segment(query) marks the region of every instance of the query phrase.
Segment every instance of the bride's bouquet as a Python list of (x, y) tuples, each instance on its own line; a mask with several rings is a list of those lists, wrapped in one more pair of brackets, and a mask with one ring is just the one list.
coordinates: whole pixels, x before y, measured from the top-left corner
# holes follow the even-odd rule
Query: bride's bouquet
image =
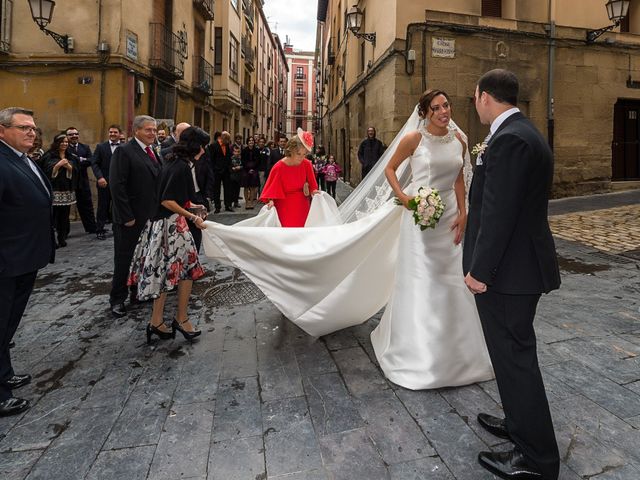
[[(420, 187), (416, 196), (408, 201), (408, 207), (412, 210), (415, 223), (423, 231), (428, 228), (435, 228), (444, 212), (445, 206), (437, 189), (426, 187)], [(402, 204), (397, 198), (395, 203)]]

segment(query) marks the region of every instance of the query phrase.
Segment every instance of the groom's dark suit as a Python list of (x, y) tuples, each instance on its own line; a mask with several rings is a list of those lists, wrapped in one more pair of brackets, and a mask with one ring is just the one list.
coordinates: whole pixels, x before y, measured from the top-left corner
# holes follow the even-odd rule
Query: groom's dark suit
[(463, 258), (464, 272), (487, 285), (487, 293), (474, 295), (496, 377), (510, 436), (534, 467), (538, 467), (546, 479), (557, 479), (559, 464), (558, 450), (544, 387), (538, 364), (533, 320), (540, 295), (559, 288), (560, 280), (554, 242), (547, 221), (548, 198), (553, 176), (553, 160), (552, 153), (545, 140), (529, 120), (518, 112), (508, 117), (492, 136), (482, 158), (482, 165), (477, 165), (469, 194), (470, 203)]

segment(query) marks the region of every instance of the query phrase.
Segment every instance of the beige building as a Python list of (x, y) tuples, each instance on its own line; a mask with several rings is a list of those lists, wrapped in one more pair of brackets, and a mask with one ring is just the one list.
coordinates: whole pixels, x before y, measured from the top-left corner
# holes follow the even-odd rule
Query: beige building
[(261, 1), (239, 0), (101, 0), (80, 3), (70, 0), (57, 0), (50, 24), (44, 26), (54, 33), (48, 35), (33, 21), (27, 0), (0, 0), (0, 106), (18, 105), (34, 109), (38, 125), (43, 128), (45, 144), (59, 131), (72, 124), (80, 129), (82, 142), (93, 145), (105, 139), (107, 127), (113, 123), (121, 124), (130, 135), (131, 124), (136, 114), (150, 114), (166, 124), (183, 121), (198, 125), (210, 132), (226, 129), (234, 133), (252, 133), (263, 123), (267, 126), (267, 108), (256, 110), (255, 104), (257, 32), (263, 31), (269, 42), (261, 43), (262, 54), (277, 55), (277, 48), (265, 21)]
[[(573, 0), (393, 0), (385, 2), (370, 0), (320, 0), (318, 6), (317, 62), (319, 71), (317, 113), (322, 120), (322, 141), (344, 167), (346, 179), (359, 182), (360, 170), (355, 153), (368, 125), (375, 125), (382, 140), (388, 144), (412, 111), (421, 93), (428, 88), (444, 89), (452, 97), (455, 121), (469, 134), (471, 144), (481, 141), (489, 129), (478, 122), (473, 103), (475, 84), (482, 73), (493, 68), (508, 68), (518, 75), (521, 85), (520, 107), (547, 137), (556, 155), (554, 195), (561, 196), (640, 186), (640, 126), (638, 122), (640, 101), (640, 1), (632, 0), (628, 15), (619, 26), (588, 43), (586, 33), (612, 24), (608, 18), (604, 0), (581, 0), (579, 9)], [(345, 25), (347, 13), (354, 3), (362, 13), (363, 21), (359, 33), (375, 33), (375, 40), (356, 37)]]

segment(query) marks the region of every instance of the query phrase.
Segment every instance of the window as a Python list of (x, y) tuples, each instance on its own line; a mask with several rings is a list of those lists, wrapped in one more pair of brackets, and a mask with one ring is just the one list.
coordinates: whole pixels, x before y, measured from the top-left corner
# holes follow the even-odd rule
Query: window
[(237, 40), (232, 35), (230, 39), (229, 62), (230, 78), (238, 82), (238, 56), (239, 44)]
[(498, 17), (502, 17), (502, 0), (482, 0), (482, 16)]
[(363, 73), (365, 69), (365, 43), (366, 42), (362, 41), (359, 46), (359, 69), (360, 73)]
[(221, 27), (216, 27), (215, 30), (214, 53), (214, 74), (218, 75), (222, 75), (222, 65), (223, 61), (222, 48), (223, 43), (222, 36), (223, 32)]
[(296, 114), (302, 114), (303, 108), (303, 102), (296, 102)]
[(299, 128), (302, 128), (303, 120), (299, 118), (295, 120), (296, 130)]
[(157, 80), (154, 82), (155, 94), (152, 98), (154, 99), (153, 112), (153, 116), (156, 118), (165, 118), (163, 119), (175, 118), (176, 96), (176, 91), (175, 86), (168, 85)]

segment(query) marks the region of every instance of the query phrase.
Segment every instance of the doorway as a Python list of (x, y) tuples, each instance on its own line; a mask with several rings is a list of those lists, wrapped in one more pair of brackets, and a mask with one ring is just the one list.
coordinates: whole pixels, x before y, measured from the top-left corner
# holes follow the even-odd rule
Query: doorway
[(640, 180), (640, 123), (638, 119), (640, 115), (640, 101), (634, 100), (619, 99), (614, 107), (614, 127), (612, 147), (612, 181), (631, 180)]

